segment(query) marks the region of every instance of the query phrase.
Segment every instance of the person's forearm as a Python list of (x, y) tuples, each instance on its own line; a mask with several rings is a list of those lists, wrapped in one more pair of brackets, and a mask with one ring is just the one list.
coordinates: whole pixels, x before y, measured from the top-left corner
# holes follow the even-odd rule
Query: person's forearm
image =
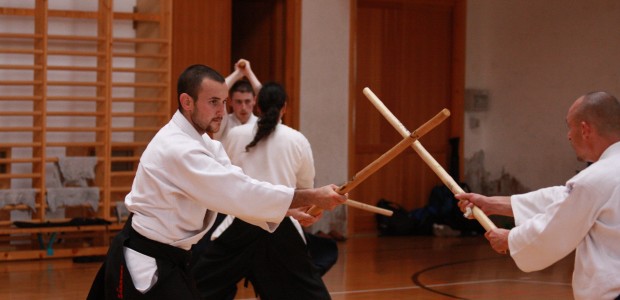
[(229, 89), (236, 81), (237, 81), (243, 77), (244, 75), (237, 69), (230, 74), (230, 75), (225, 78), (225, 81)]
[(507, 216), (513, 216), (512, 208), (511, 205), (510, 196), (494, 196), (489, 198), (493, 199), (493, 203), (492, 208), (488, 209), (490, 214)]
[(290, 208), (295, 208), (307, 206), (312, 206), (313, 204), (311, 198), (312, 200), (312, 195), (313, 189), (296, 189), (294, 193)]
[(247, 72), (246, 76), (248, 80), (252, 86), (255, 93), (257, 95), (260, 90), (262, 86), (261, 82), (259, 81), (251, 69)]
[(290, 208), (294, 208), (306, 206), (315, 206), (321, 209), (331, 210), (337, 206), (345, 203), (347, 199), (347, 195), (342, 195), (337, 193), (338, 186), (331, 184), (319, 188), (305, 189), (296, 189), (290, 207)]

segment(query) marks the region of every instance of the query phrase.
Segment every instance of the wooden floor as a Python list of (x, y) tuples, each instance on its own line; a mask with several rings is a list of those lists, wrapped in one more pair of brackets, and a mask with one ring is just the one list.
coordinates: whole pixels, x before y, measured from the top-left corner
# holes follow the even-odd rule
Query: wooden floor
[[(527, 273), (519, 271), (510, 257), (493, 252), (483, 237), (386, 237), (363, 236), (350, 238), (345, 242), (339, 243), (340, 256), (338, 263), (323, 277), (333, 299), (503, 299), (572, 299), (571, 280), (573, 256), (569, 256), (551, 267), (539, 272)], [(11, 262), (0, 262), (0, 299), (84, 299), (100, 263), (74, 263), (69, 259)], [(250, 288), (241, 288), (237, 299), (255, 299)]]

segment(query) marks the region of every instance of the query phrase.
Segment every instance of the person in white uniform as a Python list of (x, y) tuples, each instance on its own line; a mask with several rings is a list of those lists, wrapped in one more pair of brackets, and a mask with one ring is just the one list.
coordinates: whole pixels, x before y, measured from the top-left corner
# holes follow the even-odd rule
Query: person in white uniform
[[(311, 300), (330, 299), (329, 293), (321, 278), (321, 274), (309, 256), (301, 226), (295, 219), (284, 220), (273, 234), (268, 233), (253, 225), (229, 215), (212, 235), (212, 241), (201, 256), (192, 270), (203, 299), (234, 299), (237, 283), (245, 277), (251, 283), (259, 297), (264, 300), (283, 299), (306, 299)], [(286, 107), (286, 94), (282, 86), (276, 83), (265, 83), (258, 95), (258, 105), (261, 116), (256, 124), (247, 124), (233, 128), (229, 133), (224, 147), (231, 158), (232, 163), (240, 167), (249, 175), (255, 178), (273, 183), (304, 189), (313, 187), (315, 172), (311, 147), (304, 135), (280, 122)]]
[(190, 247), (204, 235), (211, 225), (217, 211), (235, 216), (272, 233), (288, 214), (309, 222), (317, 219), (303, 212), (312, 204), (330, 210), (347, 200), (345, 196), (336, 193), (337, 185), (329, 185), (312, 189), (297, 189), (256, 180), (244, 174), (240, 168), (232, 165), (221, 144), (209, 138), (207, 133), (217, 131), (220, 127), (228, 90), (225, 80), (218, 72), (204, 65), (194, 65), (187, 68), (179, 77), (177, 98), (179, 109), (168, 123), (153, 138), (142, 155), (130, 193), (126, 196), (125, 203), (131, 215), (124, 228), (112, 241), (107, 256), (92, 285), (88, 299), (199, 299), (199, 294), (189, 271)]
[[(251, 68), (250, 61), (243, 59), (239, 59), (234, 66), (234, 71), (225, 78), (225, 82), (229, 88), (228, 94), (233, 112), (229, 113), (225, 112), (223, 116), (220, 128), (217, 132), (212, 133), (213, 139), (218, 141), (224, 145), (229, 131), (233, 128), (241, 125), (248, 124), (254, 125), (258, 119), (253, 113), (256, 102), (256, 97), (262, 86), (261, 82), (257, 78)], [(192, 248), (193, 255), (191, 263), (195, 264), (196, 260), (208, 245), (211, 239), (212, 233), (227, 215), (226, 214), (218, 213), (211, 228)]]
[(514, 216), (516, 227), (510, 230), (498, 228), (488, 231), (485, 235), (494, 250), (500, 253), (510, 253), (516, 264), (522, 271), (529, 272), (544, 269), (576, 250), (572, 287), (575, 299), (620, 299), (620, 104), (615, 97), (605, 92), (593, 92), (580, 97), (572, 104), (567, 114), (568, 138), (579, 160), (591, 164), (561, 186), (551, 187), (528, 193), (509, 197), (488, 197), (471, 193), (457, 195), (462, 212), (474, 204), (487, 214)]
[[(256, 96), (262, 85), (254, 73), (251, 68), (250, 62), (244, 59), (240, 59), (234, 66), (234, 71), (225, 79), (229, 89), (229, 96), (232, 113), (225, 114), (220, 128), (217, 132), (213, 133), (213, 138), (221, 142), (225, 140), (228, 133), (234, 127), (245, 124), (255, 124), (258, 118), (253, 112), (256, 102)], [(245, 78), (248, 80), (241, 80)]]

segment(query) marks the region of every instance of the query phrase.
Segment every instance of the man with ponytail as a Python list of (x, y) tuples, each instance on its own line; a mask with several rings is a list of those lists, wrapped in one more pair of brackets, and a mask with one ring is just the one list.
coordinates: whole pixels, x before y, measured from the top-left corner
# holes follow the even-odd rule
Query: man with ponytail
[[(212, 241), (198, 260), (193, 270), (202, 297), (206, 299), (233, 299), (236, 293), (236, 284), (244, 278), (251, 282), (260, 299), (307, 299), (311, 300), (331, 298), (321, 278), (321, 273), (309, 257), (302, 229), (298, 221), (292, 218), (284, 219), (274, 233), (263, 232), (260, 228), (229, 215), (214, 232), (212, 236)], [(246, 174), (257, 179), (294, 188), (304, 189), (313, 187), (315, 172), (311, 147), (307, 139), (299, 132), (281, 123), (281, 119), (286, 109), (286, 93), (281, 85), (276, 83), (265, 83), (258, 94), (258, 105), (260, 116), (255, 124), (241, 125), (230, 130), (224, 146), (233, 164), (242, 168)], [(247, 195), (249, 201), (253, 195)], [(312, 223), (303, 223), (306, 227)]]

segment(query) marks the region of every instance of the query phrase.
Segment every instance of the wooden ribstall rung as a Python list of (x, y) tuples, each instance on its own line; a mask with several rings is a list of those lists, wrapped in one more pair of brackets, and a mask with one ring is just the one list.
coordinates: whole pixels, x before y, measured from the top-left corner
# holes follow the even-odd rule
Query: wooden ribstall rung
[(140, 157), (138, 156), (127, 156), (123, 157), (117, 156), (112, 156), (110, 160), (112, 161), (110, 162), (135, 162), (140, 160)]
[(133, 83), (127, 82), (114, 82), (116, 83), (112, 83), (112, 87), (127, 87), (136, 88), (140, 87), (149, 88), (167, 88), (168, 86), (166, 82), (163, 83), (159, 82), (131, 82)]
[(0, 96), (0, 101), (33, 101), (42, 100), (42, 97), (40, 96), (7, 96), (4, 95)]
[(18, 251), (0, 252), (0, 260), (8, 261), (25, 260), (41, 259), (50, 258), (64, 258), (84, 256), (91, 256), (106, 255), (108, 247), (102, 246), (97, 247), (80, 247), (70, 248), (54, 249), (53, 255), (49, 255), (48, 250), (28, 250)]
[(137, 142), (112, 142), (111, 145), (112, 148), (119, 148), (124, 149), (129, 148), (142, 147), (146, 146), (148, 143), (148, 141), (139, 141)]
[(15, 81), (10, 81), (2, 80), (4, 81), (0, 81), (0, 85), (16, 86), (27, 85), (41, 85), (42, 83), (43, 82), (38, 80), (26, 81), (21, 81), (13, 80)]
[[(48, 10), (48, 17), (65, 18), (88, 19), (97, 19), (99, 16), (98, 12), (79, 11), (59, 10)], [(112, 14), (114, 19), (154, 22), (161, 22), (162, 18), (161, 15), (154, 14), (134, 13), (126, 13), (116, 12)], [(31, 16), (35, 16), (35, 10), (31, 8), (10, 8), (2, 7), (0, 10), (0, 15), (12, 15)]]
[(105, 116), (105, 112), (90, 112), (70, 111), (72, 112), (66, 111), (48, 111), (47, 114), (49, 116), (77, 116), (81, 117), (98, 116)]
[[(28, 206), (24, 204), (19, 204), (17, 205), (11, 204), (7, 205), (6, 205), (0, 208), (0, 210), (29, 210), (32, 209)], [(37, 209), (41, 206), (39, 204), (35, 204), (35, 208)], [(36, 188), (37, 193), (39, 192), (38, 188), (37, 190)]]
[(47, 131), (50, 132), (100, 132), (105, 131), (105, 127), (47, 127)]
[(150, 43), (163, 44), (167, 44), (170, 42), (166, 39), (148, 38), (113, 38), (112, 42), (115, 43)]
[[(98, 225), (76, 226), (63, 226), (45, 227), (23, 228), (14, 227), (10, 228), (0, 228), (0, 235), (15, 234), (40, 233), (67, 232), (89, 232), (109, 230), (117, 230), (122, 228), (122, 224), (113, 224), (107, 225)], [(60, 219), (57, 221), (65, 221)]]
[(105, 41), (105, 37), (92, 36), (62, 35), (48, 35), (48, 39), (51, 40), (62, 40), (81, 41)]
[(129, 192), (131, 190), (131, 186), (117, 186), (115, 187), (110, 187), (110, 191), (113, 192)]
[(168, 71), (165, 69), (161, 69), (141, 68), (112, 68), (112, 72), (124, 72), (143, 73), (155, 73), (166, 74)]
[(105, 246), (92, 246), (90, 247), (60, 248), (53, 251), (53, 255), (49, 255), (48, 250), (31, 250), (9, 251), (4, 251), (0, 252), (0, 261), (32, 260), (35, 259), (58, 258), (64, 258), (84, 256), (92, 256), (105, 255), (109, 247)]
[(81, 11), (61, 10), (54, 10), (50, 9), (49, 11), (48, 9), (48, 17), (63, 18), (88, 19), (97, 19), (99, 16), (98, 12)]
[(138, 21), (153, 22), (161, 22), (163, 18), (159, 15), (155, 14), (133, 13), (128, 13), (116, 12), (113, 14), (113, 18), (116, 19), (123, 20), (121, 19)]
[(34, 142), (22, 143), (12, 142), (10, 143), (0, 143), (0, 147), (7, 148), (5, 147), (18, 148), (22, 148), (37, 147), (41, 147), (43, 143), (39, 142)]
[(42, 130), (41, 127), (0, 127), (0, 132), (23, 132), (36, 131), (40, 131)]
[(38, 116), (42, 115), (42, 112), (40, 111), (0, 111), (0, 116)]
[(102, 72), (106, 70), (106, 69), (102, 67), (78, 66), (49, 66), (46, 68), (50, 71), (80, 71), (87, 72), (85, 71)]
[(111, 171), (110, 174), (111, 177), (131, 177), (135, 176), (136, 172), (134, 171)]
[(147, 58), (160, 59), (164, 59), (170, 57), (166, 54), (152, 53), (137, 53), (119, 52), (116, 52), (112, 53), (113, 58), (114, 57), (120, 57), (141, 58)]
[(92, 86), (96, 87), (101, 86), (105, 86), (105, 82), (94, 82), (74, 81), (48, 81), (48, 86)]
[(113, 117), (167, 117), (168, 115), (167, 113), (161, 112), (141, 112), (137, 113), (127, 112), (114, 112), (110, 114)]
[(94, 97), (74, 96), (48, 96), (47, 99), (49, 101), (90, 101), (103, 102), (105, 101), (105, 97)]
[(47, 141), (46, 146), (51, 147), (92, 147), (103, 146), (106, 144), (103, 142), (48, 142)]
[(105, 52), (101, 52), (77, 51), (70, 51), (52, 50), (48, 50), (48, 55), (51, 56), (90, 56), (105, 57), (106, 53)]
[(41, 158), (0, 158), (0, 164), (9, 163), (25, 163), (40, 162), (41, 160)]
[[(58, 162), (59, 160), (59, 158), (57, 157), (48, 157), (44, 160), (47, 162)], [(104, 158), (102, 157), (97, 157), (97, 161), (100, 162), (100, 161), (104, 161)]]
[(158, 131), (162, 128), (160, 127), (141, 127), (138, 126), (134, 127), (113, 127), (111, 128), (112, 132), (147, 132), (152, 131), (150, 132), (157, 131)]
[(22, 178), (41, 178), (41, 174), (39, 173), (4, 173), (0, 174), (0, 179), (5, 179)]
[(28, 16), (34, 16), (35, 14), (34, 9), (22, 8), (16, 8), (0, 7), (0, 15), (7, 15)]
[(18, 65), (4, 64), (0, 64), (0, 69), (7, 70), (41, 70), (43, 66), (39, 65)]
[(1, 32), (0, 34), (0, 38), (22, 39), (39, 39), (43, 37), (43, 35), (34, 33), (11, 33)]
[(21, 48), (21, 49), (0, 48), (0, 54), (42, 54), (43, 52), (42, 50), (34, 49), (25, 49)]
[[(98, 12), (81, 11), (59, 10), (48, 10), (48, 16), (51, 17), (63, 18), (86, 19), (97, 19), (99, 16)], [(113, 19), (120, 19), (140, 21), (159, 22), (161, 21), (161, 16), (155, 14), (133, 13), (129, 13), (113, 12)], [(34, 9), (16, 9), (13, 11), (26, 15), (34, 15)]]
[(151, 98), (129, 98), (121, 97), (117, 97), (115, 98), (111, 98), (112, 102), (165, 102), (170, 100), (167, 98), (159, 98), (155, 97)]

